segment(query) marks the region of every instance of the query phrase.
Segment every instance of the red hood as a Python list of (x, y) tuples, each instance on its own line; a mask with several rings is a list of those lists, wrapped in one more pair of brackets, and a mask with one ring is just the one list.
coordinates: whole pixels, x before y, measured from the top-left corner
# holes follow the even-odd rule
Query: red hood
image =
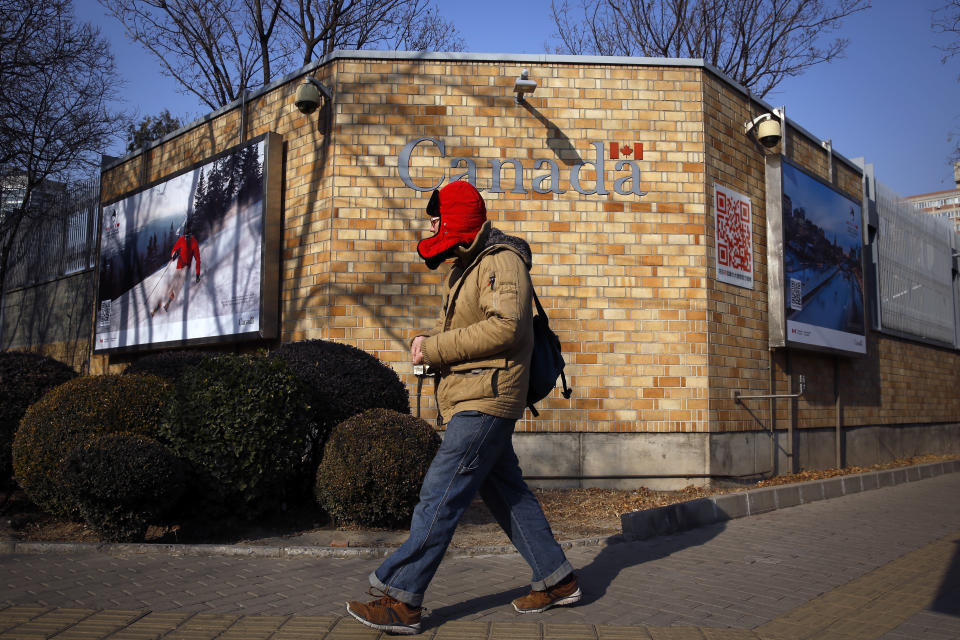
[(434, 235), (424, 239), (418, 243), (417, 252), (430, 269), (434, 269), (451, 256), (454, 248), (458, 246), (470, 246), (486, 219), (486, 210), (484, 201), (477, 190), (470, 183), (463, 181), (455, 181), (434, 192), (427, 210), (428, 215), (440, 217), (439, 231)]

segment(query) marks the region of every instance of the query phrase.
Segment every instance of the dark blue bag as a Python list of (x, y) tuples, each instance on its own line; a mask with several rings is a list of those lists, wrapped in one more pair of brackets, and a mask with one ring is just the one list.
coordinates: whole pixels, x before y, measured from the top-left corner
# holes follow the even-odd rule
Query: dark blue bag
[(532, 295), (536, 306), (537, 312), (533, 319), (534, 343), (530, 366), (530, 379), (527, 397), (527, 405), (535, 418), (540, 414), (533, 405), (548, 396), (556, 386), (558, 377), (562, 380), (562, 394), (564, 398), (571, 398), (572, 390), (567, 384), (564, 373), (565, 362), (562, 355), (561, 344), (559, 339), (549, 326), (549, 320), (534, 290)]

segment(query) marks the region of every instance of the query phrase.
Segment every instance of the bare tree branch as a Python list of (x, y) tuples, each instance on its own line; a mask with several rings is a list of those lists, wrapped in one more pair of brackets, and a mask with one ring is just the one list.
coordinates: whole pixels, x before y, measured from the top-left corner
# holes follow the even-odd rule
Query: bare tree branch
[(574, 9), (568, 0), (552, 0), (551, 8), (560, 44), (558, 53), (702, 58), (759, 96), (764, 96), (786, 78), (798, 75), (810, 67), (842, 56), (848, 42), (840, 38), (821, 43), (824, 36), (836, 30), (844, 18), (870, 7), (870, 0), (642, 0), (605, 0), (598, 4), (592, 0), (579, 0)]
[(119, 82), (108, 44), (92, 26), (75, 22), (69, 0), (0, 0), (0, 84), (4, 94), (0, 104), (0, 180), (8, 195), (12, 188), (16, 202), (5, 202), (0, 214), (0, 292), (5, 279), (9, 253), (17, 231), (28, 216), (43, 216), (45, 211), (32, 206), (33, 193), (51, 180), (66, 181), (83, 176), (99, 163), (100, 153), (114, 138), (124, 116), (111, 109)]
[(422, 50), (463, 50), (463, 40), (453, 25), (441, 17), (438, 10), (426, 0), (98, 0), (125, 27), (128, 36), (148, 50), (157, 60), (162, 71), (179, 83), (184, 93), (193, 94), (213, 110), (240, 98), (245, 89), (257, 86), (256, 76), (265, 84), (286, 73), (299, 54), (300, 64), (305, 65), (337, 49), (355, 49), (375, 47)]
[(267, 41), (276, 19), (277, 6), (266, 10), (261, 5), (256, 17), (249, 15), (250, 8), (257, 10), (257, 6), (242, 0), (100, 0), (101, 4), (124, 25), (129, 38), (139, 43), (156, 57), (163, 72), (176, 80), (186, 92), (194, 95), (214, 110), (237, 99), (245, 89), (254, 84), (251, 78), (263, 72), (265, 82), (269, 82), (270, 57), (261, 48), (261, 36)]
[(944, 6), (934, 11), (932, 17), (932, 30), (937, 33), (942, 33), (950, 35), (953, 40), (946, 45), (938, 47), (944, 52), (942, 59), (944, 63), (954, 56), (960, 54), (960, 0), (949, 0)]
[(302, 49), (302, 61), (304, 65), (337, 49), (387, 48), (424, 51), (429, 50), (461, 51), (464, 47), (463, 39), (453, 24), (442, 18), (438, 9), (425, 0), (287, 0), (292, 7), (284, 6), (283, 17), (289, 29), (298, 36)]

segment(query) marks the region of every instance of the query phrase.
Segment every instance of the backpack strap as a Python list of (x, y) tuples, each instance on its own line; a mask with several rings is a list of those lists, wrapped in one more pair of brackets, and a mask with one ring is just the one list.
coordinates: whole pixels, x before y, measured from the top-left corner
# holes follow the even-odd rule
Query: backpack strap
[[(538, 314), (544, 319), (545, 323), (549, 326), (549, 318), (542, 306), (538, 298), (535, 290), (531, 283), (531, 289)], [(568, 385), (563, 371), (561, 370), (560, 375), (562, 386), (562, 395), (565, 399), (569, 399), (572, 394), (572, 390)], [(532, 412), (535, 418), (538, 414), (532, 405), (528, 405)]]
[(543, 308), (540, 302), (536, 293), (535, 289), (531, 282), (531, 290), (534, 302), (538, 313), (547, 323), (549, 326), (549, 318)]
[[(531, 281), (531, 291), (538, 315), (541, 316), (545, 324), (549, 329), (549, 317), (542, 306), (537, 295), (536, 291)], [(562, 384), (562, 395), (565, 399), (569, 399), (572, 394), (572, 389), (568, 385), (563, 370), (560, 370), (560, 377)], [(530, 410), (533, 417), (539, 417), (539, 413), (532, 403), (528, 403), (526, 407)]]

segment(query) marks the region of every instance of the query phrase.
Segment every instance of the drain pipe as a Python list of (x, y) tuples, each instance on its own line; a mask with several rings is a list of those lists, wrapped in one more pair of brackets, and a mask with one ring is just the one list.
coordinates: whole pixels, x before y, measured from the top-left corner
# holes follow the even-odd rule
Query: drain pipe
[(839, 367), (838, 358), (834, 355), (833, 362), (835, 405), (835, 417), (836, 421), (835, 428), (835, 439), (836, 469), (842, 469), (842, 461), (841, 440), (842, 442), (841, 423), (842, 419), (841, 412), (841, 398), (840, 385), (838, 376), (839, 372)]

